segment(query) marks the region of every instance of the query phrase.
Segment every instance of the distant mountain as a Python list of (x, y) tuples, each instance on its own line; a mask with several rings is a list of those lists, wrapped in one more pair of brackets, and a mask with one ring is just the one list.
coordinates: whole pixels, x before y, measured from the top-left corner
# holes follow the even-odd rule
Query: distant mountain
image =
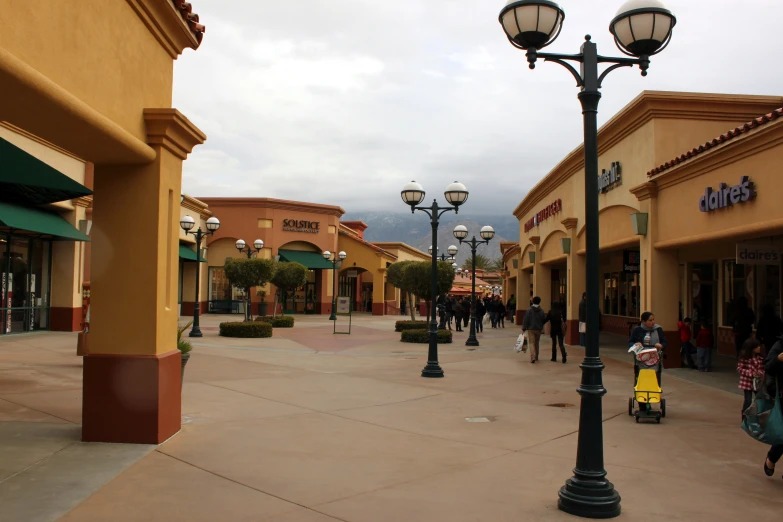
[[(429, 217), (421, 212), (411, 213), (366, 212), (352, 212), (343, 216), (342, 221), (357, 220), (365, 222), (369, 226), (364, 236), (367, 241), (403, 242), (426, 252), (431, 243), (431, 229)], [(460, 224), (465, 225), (469, 231), (469, 239), (474, 235), (480, 240), (479, 232), (482, 226), (491, 225), (497, 233), (490, 244), (478, 246), (477, 252), (491, 259), (499, 259), (501, 255), (499, 245), (501, 241), (519, 241), (519, 221), (512, 215), (472, 215), (463, 211), (458, 215), (449, 212), (441, 218), (438, 233), (438, 245), (440, 253), (445, 253), (450, 245), (459, 245), (453, 234), (453, 228)], [(461, 266), (465, 260), (470, 259), (470, 248), (466, 245), (462, 245), (457, 256), (457, 263)]]

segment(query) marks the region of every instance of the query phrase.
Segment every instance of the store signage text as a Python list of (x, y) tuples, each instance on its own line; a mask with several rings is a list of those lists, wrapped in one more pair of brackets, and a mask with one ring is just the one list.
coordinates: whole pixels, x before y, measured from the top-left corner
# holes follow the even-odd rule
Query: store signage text
[(623, 253), (623, 271), (627, 273), (640, 273), (640, 252), (635, 250), (625, 250)]
[(598, 176), (598, 187), (599, 193), (605, 193), (613, 189), (622, 184), (621, 174), (622, 172), (621, 166), (619, 162), (612, 162), (609, 172), (606, 169), (602, 170), (602, 174)]
[(548, 218), (562, 211), (562, 203), (560, 198), (537, 213), (529, 220), (525, 223), (524, 228), (525, 232), (527, 232)]
[(781, 253), (779, 248), (771, 245), (757, 244), (745, 244), (739, 243), (736, 247), (736, 263), (746, 265), (779, 265), (781, 258)]
[(288, 231), (319, 234), (320, 230), (320, 222), (316, 222), (303, 220), (294, 220), (284, 219), (282, 225), (282, 231)]
[(742, 176), (739, 184), (731, 187), (724, 183), (720, 184), (718, 189), (714, 191), (711, 187), (706, 188), (704, 194), (699, 201), (699, 208), (701, 212), (708, 212), (732, 206), (736, 204), (743, 203), (755, 198), (756, 195), (754, 183), (750, 181), (749, 176)]

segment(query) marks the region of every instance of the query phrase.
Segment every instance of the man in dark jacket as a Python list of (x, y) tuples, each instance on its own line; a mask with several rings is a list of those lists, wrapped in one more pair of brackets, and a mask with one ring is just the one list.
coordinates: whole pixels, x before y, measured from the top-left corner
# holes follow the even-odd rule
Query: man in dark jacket
[[(774, 397), (776, 393), (783, 394), (783, 336), (778, 340), (769, 351), (765, 360), (765, 369), (767, 388), (770, 397)], [(765, 473), (769, 476), (773, 476), (775, 469), (775, 465), (783, 455), (783, 445), (772, 445), (769, 451), (764, 466)], [(779, 395), (776, 400), (783, 400), (783, 395)]]
[(454, 298), (448, 295), (445, 304), (445, 309), (447, 322), (448, 330), (452, 330), (451, 326), (454, 314), (453, 315)]
[(582, 299), (579, 304), (578, 313), (578, 317), (579, 325), (578, 325), (580, 336), (580, 346), (585, 347), (586, 343), (586, 338), (585, 334), (586, 330), (586, 292), (583, 292)]
[(483, 318), (486, 312), (485, 305), (481, 299), (476, 299), (476, 309), (475, 313), (476, 317), (476, 333), (483, 332)]
[(530, 350), (531, 363), (535, 363), (539, 357), (539, 351), (540, 339), (543, 328), (546, 321), (546, 315), (540, 306), (541, 298), (537, 296), (533, 298), (531, 307), (525, 314), (523, 322), (523, 333), (527, 333)]
[(463, 301), (463, 313), (464, 327), (468, 327), (471, 314), (471, 300), (466, 297)]
[(462, 331), (462, 327), (463, 313), (464, 309), (463, 307), (462, 298), (458, 297), (455, 304), (453, 308), (455, 321), (456, 331)]
[(561, 307), (559, 303), (554, 303), (551, 310), (547, 313), (545, 321), (550, 323), (550, 334), (552, 342), (552, 361), (557, 363), (557, 347), (559, 342), (560, 349), (562, 357), (562, 362), (566, 363), (567, 359), (567, 355), (564, 344), (564, 335), (563, 326), (564, 318), (561, 312)]

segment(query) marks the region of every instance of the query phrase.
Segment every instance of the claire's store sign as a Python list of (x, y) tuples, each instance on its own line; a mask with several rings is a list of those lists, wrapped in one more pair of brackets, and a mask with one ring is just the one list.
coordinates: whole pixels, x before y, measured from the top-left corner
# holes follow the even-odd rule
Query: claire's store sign
[(621, 166), (619, 162), (613, 162), (611, 165), (610, 170), (602, 170), (602, 174), (598, 178), (598, 187), (599, 193), (605, 193), (613, 189), (622, 184), (622, 180), (621, 176), (622, 172)]
[(736, 247), (736, 263), (746, 265), (779, 265), (781, 258), (780, 248), (776, 246), (767, 244), (745, 244), (739, 243)]
[(562, 201), (559, 199), (538, 212), (529, 220), (524, 224), (524, 231), (527, 232), (548, 218), (562, 211)]
[(293, 220), (285, 219), (282, 223), (282, 230), (287, 231), (318, 234), (320, 231), (320, 222), (301, 220)]
[(748, 202), (756, 197), (755, 186), (748, 176), (742, 176), (739, 185), (729, 186), (725, 183), (721, 183), (716, 191), (710, 187), (706, 188), (704, 194), (699, 201), (699, 208), (701, 212), (709, 212), (729, 207), (738, 204)]

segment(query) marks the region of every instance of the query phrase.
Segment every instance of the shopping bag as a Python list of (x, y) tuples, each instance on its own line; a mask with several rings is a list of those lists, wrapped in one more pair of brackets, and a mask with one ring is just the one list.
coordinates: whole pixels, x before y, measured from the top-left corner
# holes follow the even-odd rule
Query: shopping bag
[(579, 322), (579, 333), (586, 333), (586, 323), (584, 322)]
[(527, 334), (523, 333), (518, 336), (518, 337), (514, 348), (516, 352), (526, 352), (527, 350), (527, 340), (526, 335)]
[(774, 398), (770, 398), (764, 387), (756, 394), (751, 404), (743, 413), (742, 428), (748, 435), (762, 443), (770, 445), (778, 445), (783, 444), (783, 409), (777, 384)]

